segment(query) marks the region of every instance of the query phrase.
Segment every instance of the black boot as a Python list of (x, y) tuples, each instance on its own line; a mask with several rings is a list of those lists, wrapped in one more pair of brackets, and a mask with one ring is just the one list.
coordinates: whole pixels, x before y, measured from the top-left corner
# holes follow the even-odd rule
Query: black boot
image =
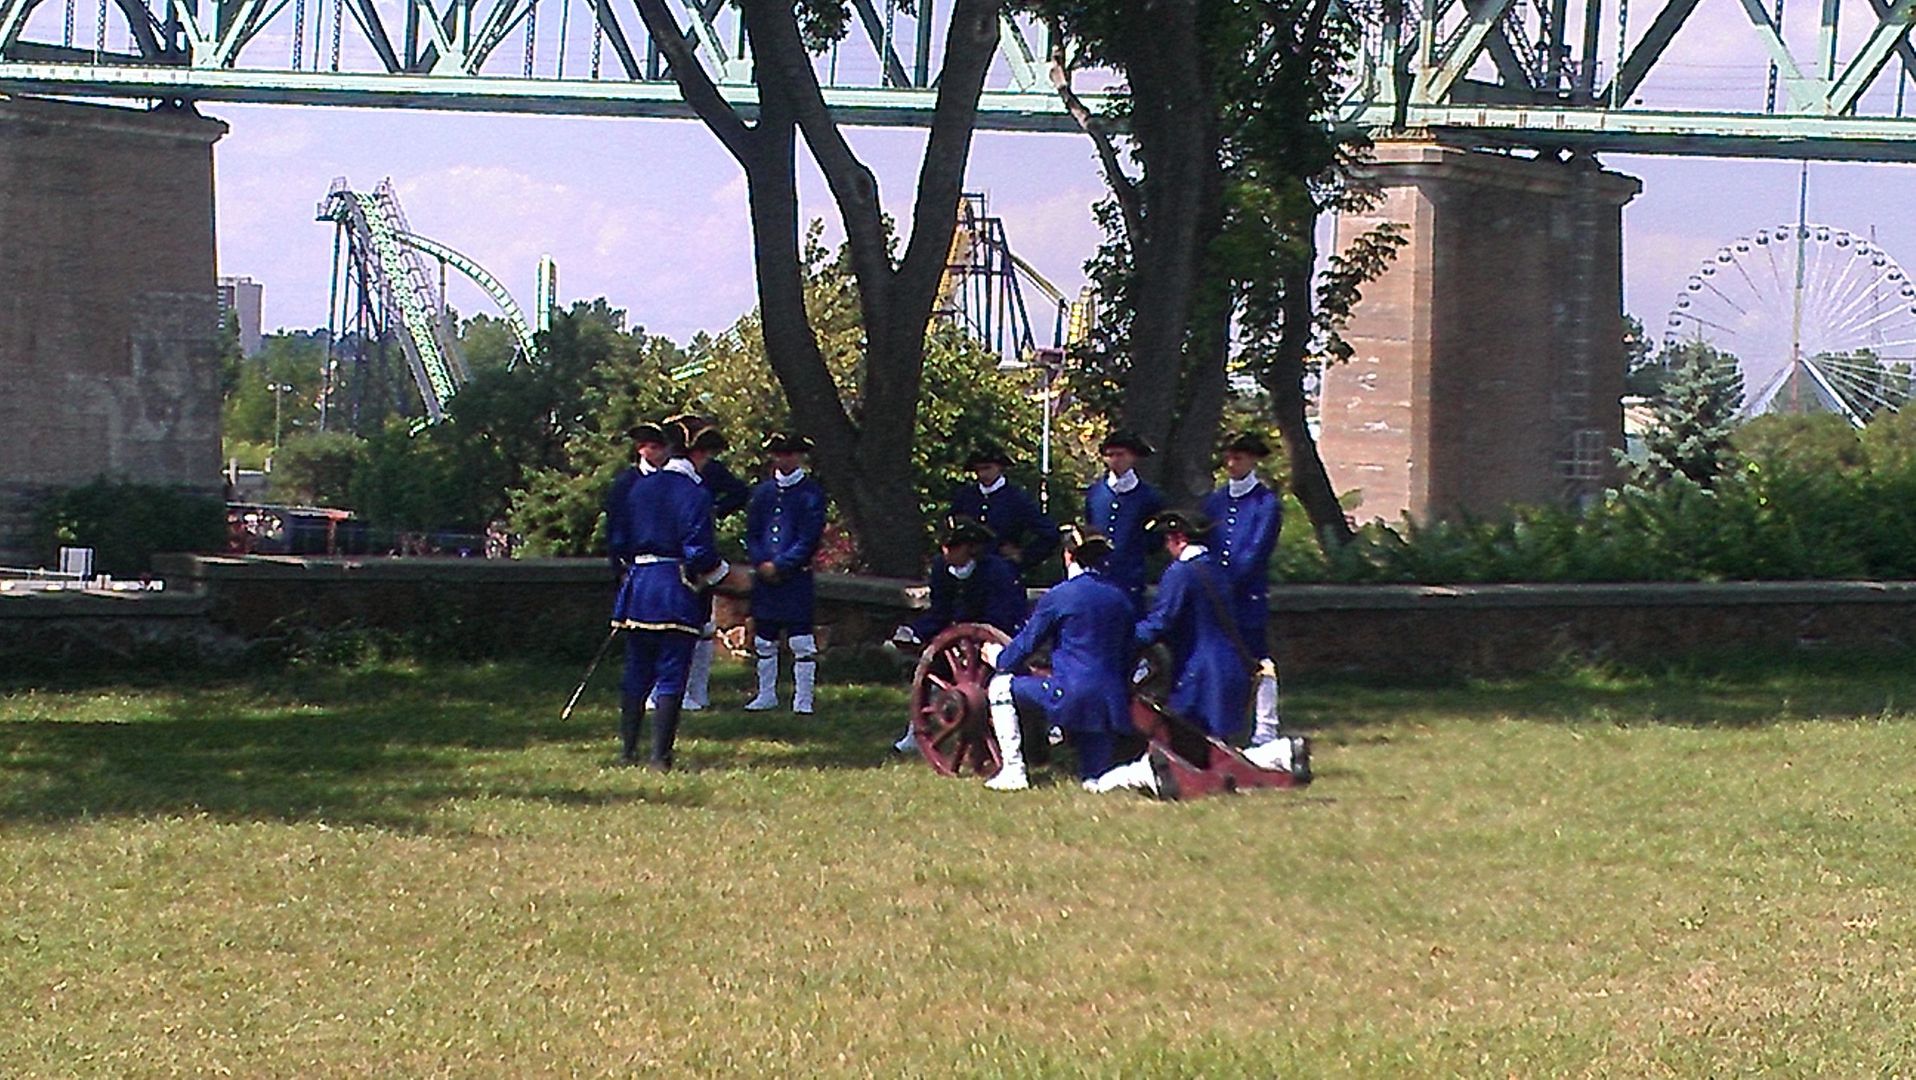
[(673, 748), (681, 715), (682, 695), (655, 697), (655, 724), (652, 737), (651, 767), (661, 771), (670, 770), (673, 764)]
[(644, 699), (634, 696), (623, 696), (621, 702), (620, 735), (622, 745), (621, 764), (634, 765), (639, 764), (638, 747), (644, 713)]

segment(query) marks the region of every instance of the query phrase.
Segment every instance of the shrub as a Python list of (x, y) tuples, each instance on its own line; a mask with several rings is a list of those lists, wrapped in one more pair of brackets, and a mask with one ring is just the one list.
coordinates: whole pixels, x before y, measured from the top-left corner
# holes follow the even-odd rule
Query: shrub
[(225, 510), (218, 498), (162, 486), (144, 485), (101, 477), (83, 486), (63, 490), (46, 501), (36, 514), (35, 545), (50, 566), (62, 545), (94, 548), (96, 572), (125, 577), (148, 573), (154, 553), (173, 551), (209, 552), (223, 549), (225, 542)]

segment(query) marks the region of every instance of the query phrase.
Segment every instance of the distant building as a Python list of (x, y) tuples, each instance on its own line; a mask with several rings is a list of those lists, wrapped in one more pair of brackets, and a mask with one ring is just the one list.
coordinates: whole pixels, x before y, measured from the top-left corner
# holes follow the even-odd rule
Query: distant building
[(237, 314), (242, 352), (249, 357), (259, 353), (262, 342), (263, 285), (246, 276), (223, 276), (218, 278), (217, 287), (219, 314), (222, 327), (229, 311)]

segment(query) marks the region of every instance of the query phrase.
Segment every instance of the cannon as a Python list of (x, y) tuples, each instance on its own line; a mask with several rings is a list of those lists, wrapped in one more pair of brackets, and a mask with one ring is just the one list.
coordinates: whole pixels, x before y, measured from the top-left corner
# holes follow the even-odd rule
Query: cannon
[[(987, 683), (995, 672), (983, 656), (984, 644), (1006, 644), (1010, 639), (994, 626), (961, 622), (940, 633), (921, 651), (911, 685), (911, 730), (924, 759), (941, 775), (991, 778), (1003, 761), (988, 717)], [(1137, 734), (1135, 746), (1119, 751), (1118, 760), (1129, 760), (1149, 751), (1165, 781), (1165, 797), (1186, 799), (1250, 789), (1295, 787), (1303, 783), (1286, 771), (1261, 768), (1232, 747), (1172, 712), (1153, 694), (1140, 688), (1133, 693), (1132, 718)], [(1048, 756), (1049, 742), (1041, 725), (1026, 719), (1024, 744), (1027, 763), (1038, 765)]]

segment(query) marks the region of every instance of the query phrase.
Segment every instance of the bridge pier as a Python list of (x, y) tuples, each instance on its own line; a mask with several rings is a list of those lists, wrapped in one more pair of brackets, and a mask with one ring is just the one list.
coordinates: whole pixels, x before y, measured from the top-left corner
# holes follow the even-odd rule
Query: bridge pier
[(1615, 482), (1614, 450), (1622, 447), (1621, 209), (1642, 187), (1634, 177), (1602, 170), (1588, 157), (1566, 162), (1456, 149), (1426, 141), (1379, 142), (1368, 173), (1383, 199), (1367, 213), (1343, 215), (1336, 228), (1337, 251), (1382, 222), (1396, 222), (1409, 240), (1387, 272), (1366, 288), (1345, 335), (1356, 354), (1323, 376), (1321, 450), (1336, 488), (1361, 492), (1357, 520), (1499, 515), (1511, 504), (1581, 505)]
[(219, 121), (177, 111), (149, 111), (0, 96), (0, 433), (0, 565), (31, 565), (30, 528), (36, 504), (53, 491), (102, 476), (219, 493), (221, 399), (215, 271), (212, 146), (227, 130)]

